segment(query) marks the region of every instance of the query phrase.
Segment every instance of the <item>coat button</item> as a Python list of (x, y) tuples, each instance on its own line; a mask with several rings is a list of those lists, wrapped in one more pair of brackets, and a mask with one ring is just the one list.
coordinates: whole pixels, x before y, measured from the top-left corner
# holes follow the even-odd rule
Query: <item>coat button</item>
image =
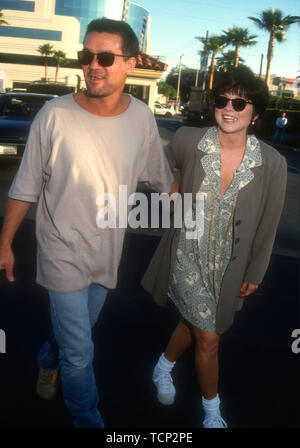
[(236, 226), (239, 226), (241, 224), (241, 220), (237, 220), (235, 223)]
[(240, 240), (239, 236), (238, 238), (235, 239), (235, 244), (238, 244)]

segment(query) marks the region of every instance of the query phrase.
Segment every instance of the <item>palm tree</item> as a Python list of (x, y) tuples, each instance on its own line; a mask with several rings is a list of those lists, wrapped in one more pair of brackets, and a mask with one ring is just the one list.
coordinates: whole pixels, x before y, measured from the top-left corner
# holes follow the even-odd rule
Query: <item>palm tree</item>
[(210, 71), (210, 75), (208, 87), (208, 91), (212, 89), (214, 73), (215, 63), (216, 54), (222, 50), (224, 46), (224, 44), (223, 40), (221, 36), (211, 36), (206, 38), (200, 37), (196, 37), (196, 39), (200, 40), (204, 45), (204, 51), (203, 49), (204, 54), (211, 54), (212, 58), (211, 59)]
[(52, 54), (56, 62), (55, 83), (56, 82), (57, 84), (58, 78), (58, 73), (59, 69), (62, 64), (66, 64), (67, 60), (66, 55), (67, 54), (60, 50), (55, 50), (57, 51), (53, 51)]
[(254, 40), (258, 35), (249, 35), (249, 32), (247, 28), (243, 28), (235, 26), (230, 29), (223, 31), (224, 35), (223, 36), (225, 45), (232, 45), (235, 49), (235, 56), (234, 67), (237, 67), (239, 64), (239, 51), (240, 47), (246, 47), (254, 45), (258, 42)]
[[(227, 71), (231, 69), (235, 66), (236, 52), (233, 50), (228, 50), (230, 51), (222, 52), (220, 56), (216, 58), (216, 66), (218, 70)], [(239, 63), (240, 65), (244, 65), (245, 60), (241, 57), (239, 57)]]
[(260, 18), (252, 17), (247, 17), (251, 20), (255, 22), (258, 27), (269, 32), (270, 34), (268, 46), (267, 59), (266, 82), (269, 85), (270, 72), (271, 64), (273, 56), (274, 50), (274, 46), (275, 40), (281, 42), (286, 39), (286, 32), (290, 25), (300, 21), (300, 16), (294, 16), (288, 15), (284, 17), (282, 11), (278, 9), (268, 9), (270, 10), (265, 10), (260, 14)]
[(4, 19), (4, 15), (1, 8), (0, 10), (0, 25), (9, 25), (8, 21), (7, 23), (6, 20)]
[(45, 70), (45, 77), (47, 83), (48, 75), (47, 71), (48, 67), (48, 62), (49, 58), (53, 53), (53, 47), (52, 45), (48, 43), (49, 44), (40, 45), (37, 50), (44, 58)]

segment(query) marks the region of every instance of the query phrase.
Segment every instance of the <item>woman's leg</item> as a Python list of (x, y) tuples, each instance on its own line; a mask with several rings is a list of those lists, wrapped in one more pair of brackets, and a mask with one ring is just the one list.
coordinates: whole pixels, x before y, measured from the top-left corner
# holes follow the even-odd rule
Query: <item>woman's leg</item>
[(195, 362), (197, 377), (202, 393), (202, 404), (204, 409), (205, 415), (203, 422), (203, 427), (208, 428), (222, 428), (227, 427), (226, 423), (221, 416), (220, 411), (220, 401), (218, 393), (219, 367), (218, 356), (218, 352), (220, 337), (216, 332), (202, 330), (194, 327), (193, 331), (195, 339)]
[(175, 329), (169, 341), (164, 354), (165, 357), (168, 361), (173, 362), (177, 360), (185, 351), (191, 344), (193, 340), (192, 335), (190, 328), (181, 321), (180, 322)]
[(219, 336), (216, 332), (206, 331), (193, 327), (193, 331), (195, 339), (195, 363), (198, 381), (203, 395), (206, 399), (210, 400), (216, 396), (218, 391), (219, 365), (218, 360)]
[(154, 369), (153, 375), (152, 379), (157, 389), (157, 397), (160, 402), (165, 405), (170, 405), (174, 403), (176, 393), (171, 374), (172, 369), (174, 366), (176, 361), (190, 345), (192, 341), (192, 335), (190, 329), (181, 321), (177, 326), (172, 335), (167, 346), (165, 353), (162, 353)]

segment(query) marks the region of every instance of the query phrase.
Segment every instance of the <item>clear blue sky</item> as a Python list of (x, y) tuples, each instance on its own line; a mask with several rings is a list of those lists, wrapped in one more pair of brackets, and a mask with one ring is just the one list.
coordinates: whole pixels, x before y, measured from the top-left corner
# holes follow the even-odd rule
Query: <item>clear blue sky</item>
[[(200, 41), (196, 40), (195, 36), (205, 36), (207, 31), (211, 34), (222, 34), (222, 31), (233, 26), (238, 26), (249, 29), (250, 34), (256, 34), (258, 43), (253, 47), (240, 48), (240, 55), (254, 72), (259, 73), (261, 54), (264, 54), (263, 67), (263, 73), (265, 74), (267, 57), (268, 33), (259, 29), (253, 21), (249, 20), (248, 16), (258, 17), (259, 13), (266, 9), (279, 8), (285, 16), (289, 14), (300, 16), (300, 0), (253, 0), (246, 2), (238, 0), (134, 0), (140, 5), (146, 8), (150, 13), (152, 22), (151, 27), (151, 38), (152, 42), (151, 55), (159, 55), (163, 61), (169, 65), (168, 70), (179, 63), (180, 54), (183, 54), (182, 63), (192, 68), (197, 68), (199, 57), (197, 53), (203, 47)], [(300, 24), (292, 24), (287, 32), (287, 40), (276, 44), (271, 69), (271, 74), (293, 78), (300, 75)], [(229, 46), (226, 50), (233, 49)]]

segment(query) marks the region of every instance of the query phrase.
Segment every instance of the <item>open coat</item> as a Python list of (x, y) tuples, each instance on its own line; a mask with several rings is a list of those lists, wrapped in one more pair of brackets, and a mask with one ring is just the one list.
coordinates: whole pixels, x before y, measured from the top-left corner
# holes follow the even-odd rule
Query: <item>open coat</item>
[[(260, 141), (262, 165), (252, 168), (254, 176), (252, 181), (240, 190), (233, 222), (233, 243), (231, 259), (224, 274), (217, 308), (216, 323), (216, 331), (220, 334), (224, 333), (232, 324), (234, 317), (235, 311), (241, 309), (244, 299), (239, 297), (241, 285), (245, 280), (257, 285), (261, 283), (269, 263), (276, 232), (283, 206), (285, 197), (287, 170), (285, 159), (275, 149)], [(196, 147), (208, 128), (201, 128), (181, 127), (176, 133), (173, 141), (167, 149), (167, 156), (172, 169), (178, 168), (180, 172), (180, 193), (197, 193), (205, 176), (201, 161), (205, 154)], [(165, 230), (157, 249), (142, 280), (142, 285), (153, 297), (156, 303), (160, 305), (166, 305), (168, 298), (168, 289), (175, 260), (180, 231), (177, 227)]]

